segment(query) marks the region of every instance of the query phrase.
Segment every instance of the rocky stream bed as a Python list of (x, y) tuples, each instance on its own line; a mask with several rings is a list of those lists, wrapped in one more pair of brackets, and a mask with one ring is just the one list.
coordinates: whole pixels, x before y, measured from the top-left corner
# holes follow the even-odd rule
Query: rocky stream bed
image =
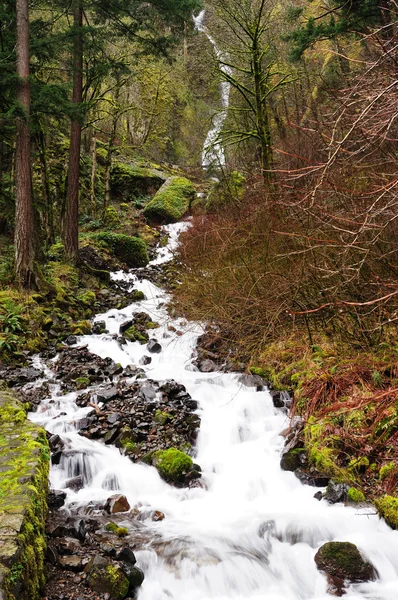
[(90, 335), (67, 337), (62, 347), (50, 347), (28, 367), (2, 370), (2, 376), (31, 408), (31, 419), (45, 427), (52, 452), (49, 502), (46, 600), (106, 600), (139, 596), (140, 600), (214, 599), (325, 600), (332, 594), (371, 600), (391, 600), (398, 589), (398, 542), (394, 534), (376, 515), (371, 505), (344, 507), (349, 487), (333, 482), (310, 466), (302, 447), (302, 423), (298, 417), (289, 422), (289, 394), (270, 390), (260, 377), (231, 371), (231, 355), (219, 354), (216, 328), (206, 329), (167, 314), (167, 296), (158, 285), (168, 281), (163, 266), (171, 257), (181, 226), (171, 228), (171, 242), (146, 269), (113, 275), (111, 283), (103, 294), (103, 313), (94, 318)]

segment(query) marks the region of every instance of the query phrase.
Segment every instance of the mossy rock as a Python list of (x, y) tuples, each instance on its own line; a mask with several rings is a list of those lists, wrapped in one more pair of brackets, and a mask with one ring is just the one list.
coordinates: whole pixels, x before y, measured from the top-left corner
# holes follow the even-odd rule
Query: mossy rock
[(149, 338), (145, 331), (139, 331), (135, 326), (131, 326), (130, 328), (126, 330), (123, 334), (123, 337), (132, 342), (137, 341), (141, 344), (145, 344), (148, 342)]
[(352, 503), (358, 503), (365, 502), (365, 497), (362, 491), (361, 491), (356, 488), (352, 487), (350, 487), (347, 494), (347, 500)]
[(398, 497), (388, 496), (390, 495), (386, 495), (374, 501), (374, 503), (376, 508), (379, 514), (386, 522), (392, 529), (398, 529)]
[(144, 215), (149, 220), (158, 223), (171, 223), (177, 221), (182, 218), (189, 208), (196, 195), (196, 191), (192, 183), (188, 179), (181, 177), (170, 177), (155, 195), (153, 199), (147, 204), (144, 210)]
[(149, 261), (149, 259), (145, 242), (139, 238), (120, 234), (101, 232), (93, 236), (94, 239), (105, 244), (110, 251), (118, 258), (127, 264), (129, 267), (134, 268), (144, 267)]
[(321, 547), (316, 554), (314, 560), (319, 570), (323, 571), (328, 575), (332, 577), (336, 577), (341, 580), (346, 580), (352, 583), (372, 581), (376, 579), (377, 575), (373, 565), (364, 559), (355, 545), (349, 542), (328, 542)]
[(99, 566), (95, 566), (91, 571), (88, 577), (88, 583), (91, 589), (98, 593), (107, 594), (114, 600), (122, 600), (127, 596), (130, 586), (130, 582), (120, 566), (110, 564), (105, 567)]
[(119, 162), (112, 167), (110, 184), (111, 188), (111, 196), (113, 200), (124, 202), (130, 201), (134, 198), (145, 196), (153, 196), (160, 188), (167, 178), (162, 172), (155, 169), (139, 167), (133, 164)]
[(283, 453), (281, 459), (280, 465), (282, 470), (294, 472), (296, 469), (300, 469), (307, 466), (308, 462), (307, 451), (303, 448), (295, 448)]
[(155, 452), (152, 456), (152, 463), (156, 468), (163, 479), (167, 482), (177, 484), (182, 483), (186, 474), (192, 469), (193, 463), (192, 458), (183, 452), (175, 448), (170, 448), (168, 449)]

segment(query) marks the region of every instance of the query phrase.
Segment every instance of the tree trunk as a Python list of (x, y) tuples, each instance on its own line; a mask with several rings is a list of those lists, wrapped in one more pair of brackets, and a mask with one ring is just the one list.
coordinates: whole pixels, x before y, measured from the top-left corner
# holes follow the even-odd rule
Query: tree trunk
[(82, 102), (83, 76), (83, 40), (82, 27), (83, 17), (82, 0), (74, 0), (73, 5), (74, 26), (75, 30), (74, 51), (74, 56), (73, 65), (74, 69), (73, 80), (73, 93), (72, 100), (75, 110), (75, 114), (71, 122), (70, 151), (69, 159), (68, 182), (65, 215), (63, 231), (63, 240), (65, 248), (65, 254), (71, 262), (76, 263), (78, 259), (78, 220), (79, 198), (80, 160), (82, 124), (78, 110)]
[(29, 288), (35, 283), (34, 272), (34, 237), (31, 178), (30, 139), (29, 123), (30, 105), (29, 60), (29, 19), (28, 0), (16, 0), (17, 36), (16, 44), (18, 85), (17, 98), (21, 113), (16, 120), (16, 153), (15, 157), (16, 189), (15, 238), (15, 265), (16, 275), (19, 285), (24, 288)]
[(113, 156), (115, 139), (119, 114), (117, 111), (113, 117), (112, 126), (109, 139), (105, 164), (105, 185), (104, 208), (104, 212), (108, 206), (109, 208), (110, 202), (110, 182), (111, 176), (112, 158)]
[(38, 151), (41, 170), (42, 187), (42, 191), (44, 203), (44, 212), (42, 215), (42, 222), (44, 226), (46, 237), (46, 242), (50, 245), (54, 243), (55, 239), (54, 223), (53, 206), (52, 207), (50, 188), (48, 174), (47, 154), (46, 151), (45, 136), (42, 124), (40, 122), (37, 140), (38, 138)]
[(91, 213), (94, 220), (97, 212), (96, 207), (96, 202), (95, 187), (97, 164), (97, 151), (96, 153), (97, 140), (95, 132), (93, 132), (91, 143), (91, 155), (92, 161), (91, 176), (90, 199), (91, 209)]
[(266, 97), (266, 86), (264, 82), (265, 73), (264, 72), (261, 59), (261, 52), (257, 41), (253, 40), (253, 65), (255, 89), (256, 113), (256, 125), (260, 143), (261, 157), (261, 168), (264, 180), (269, 181), (272, 177), (271, 171), (273, 159), (271, 144), (271, 138), (270, 127)]

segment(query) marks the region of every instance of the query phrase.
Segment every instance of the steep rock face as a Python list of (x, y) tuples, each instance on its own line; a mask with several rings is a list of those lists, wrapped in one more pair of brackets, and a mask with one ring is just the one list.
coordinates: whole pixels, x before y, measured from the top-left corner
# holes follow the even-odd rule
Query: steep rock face
[(22, 404), (11, 395), (5, 392), (0, 392), (0, 469), (1, 473), (0, 488), (0, 598), (7, 600), (38, 600), (44, 582), (43, 571), (44, 555), (46, 546), (44, 532), (47, 509), (49, 450), (46, 436), (43, 430), (27, 420), (26, 414)]
[(144, 214), (147, 219), (156, 223), (170, 223), (180, 220), (188, 210), (192, 202), (196, 196), (196, 192), (192, 183), (187, 179), (183, 177), (170, 177), (163, 185), (150, 202), (146, 206), (144, 210)]

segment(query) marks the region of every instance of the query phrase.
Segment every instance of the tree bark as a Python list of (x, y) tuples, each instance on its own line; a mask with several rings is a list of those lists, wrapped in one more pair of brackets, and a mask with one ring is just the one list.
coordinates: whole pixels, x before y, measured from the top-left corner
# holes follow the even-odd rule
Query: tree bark
[(91, 146), (91, 156), (92, 160), (91, 177), (90, 195), (91, 213), (94, 220), (97, 214), (96, 203), (95, 185), (96, 181), (97, 159), (97, 154), (96, 150), (97, 142), (96, 134), (94, 131), (92, 135)]
[(16, 44), (18, 85), (17, 96), (20, 113), (16, 120), (16, 151), (15, 160), (16, 182), (16, 202), (15, 225), (15, 265), (16, 275), (19, 285), (24, 288), (29, 288), (35, 284), (34, 269), (34, 235), (32, 201), (31, 174), (30, 141), (29, 119), (30, 113), (29, 55), (29, 17), (28, 0), (16, 0), (17, 37)]
[(82, 0), (74, 0), (73, 5), (74, 26), (75, 30), (73, 66), (73, 92), (72, 101), (76, 110), (71, 122), (70, 148), (67, 193), (65, 215), (63, 231), (63, 240), (65, 248), (65, 254), (71, 262), (76, 263), (78, 259), (78, 223), (79, 201), (80, 161), (82, 124), (79, 112), (79, 107), (82, 102), (83, 78), (83, 36), (82, 32), (83, 14)]

